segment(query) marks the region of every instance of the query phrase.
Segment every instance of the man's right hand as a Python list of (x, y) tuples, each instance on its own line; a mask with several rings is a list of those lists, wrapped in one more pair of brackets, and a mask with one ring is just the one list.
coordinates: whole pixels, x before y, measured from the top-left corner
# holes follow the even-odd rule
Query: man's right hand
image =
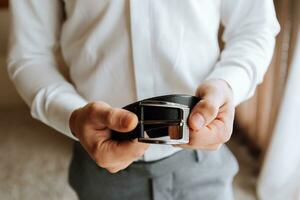
[(117, 141), (110, 139), (111, 133), (111, 129), (121, 132), (128, 132), (132, 130), (137, 126), (138, 120), (136, 115), (126, 110), (117, 108), (111, 108), (108, 104), (101, 102), (94, 102), (74, 111), (71, 116), (69, 124), (72, 132), (79, 140), (82, 145), (97, 164), (101, 167), (107, 169), (110, 173), (115, 173), (129, 166), (134, 161), (144, 154), (149, 145), (144, 143), (140, 143), (136, 140), (138, 139), (125, 141)]

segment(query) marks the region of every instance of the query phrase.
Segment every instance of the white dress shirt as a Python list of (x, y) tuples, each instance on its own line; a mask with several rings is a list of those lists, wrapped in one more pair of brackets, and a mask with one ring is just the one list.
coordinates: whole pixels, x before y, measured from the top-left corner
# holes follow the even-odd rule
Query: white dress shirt
[[(66, 135), (75, 139), (71, 133), (68, 125), (70, 116), (73, 111), (91, 101), (104, 101), (114, 107), (122, 107), (130, 103), (146, 98), (161, 95), (180, 93), (193, 95), (197, 87), (206, 79), (224, 79), (232, 88), (236, 105), (248, 98), (254, 93), (255, 88), (262, 80), (271, 59), (275, 42), (275, 37), (279, 30), (279, 25), (277, 21), (272, 0), (126, 0), (12, 0), (10, 4), (12, 18), (11, 29), (10, 52), (8, 60), (8, 72), (18, 91), (22, 97), (30, 107), (32, 116)], [(146, 152), (144, 157), (146, 161), (154, 160), (168, 156), (179, 150), (171, 146), (153, 145)], [(59, 70), (60, 66), (57, 57), (57, 52), (61, 52), (64, 61), (68, 69), (70, 81), (66, 80)], [(223, 39), (226, 44), (225, 48), (221, 53), (218, 44), (218, 30), (221, 22), (225, 28)]]

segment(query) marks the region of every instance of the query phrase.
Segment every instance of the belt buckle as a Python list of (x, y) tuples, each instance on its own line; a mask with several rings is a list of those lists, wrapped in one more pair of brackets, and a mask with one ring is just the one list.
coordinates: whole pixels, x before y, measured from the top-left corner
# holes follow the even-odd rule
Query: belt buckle
[[(185, 144), (189, 142), (189, 128), (187, 124), (188, 117), (190, 112), (190, 108), (186, 105), (176, 103), (172, 102), (161, 101), (151, 100), (146, 100), (148, 101), (144, 101), (140, 102), (140, 122), (139, 120), (140, 128), (140, 134), (138, 138), (138, 140), (141, 142), (159, 144)], [(151, 138), (147, 137), (147, 136), (144, 131), (144, 125), (146, 125), (147, 124), (156, 124), (177, 125), (179, 128), (179, 132), (182, 137), (179, 139), (159, 139)], [(180, 119), (174, 120), (144, 120), (144, 107), (148, 107), (146, 106), (153, 107), (159, 107), (172, 108), (179, 109), (180, 113)]]

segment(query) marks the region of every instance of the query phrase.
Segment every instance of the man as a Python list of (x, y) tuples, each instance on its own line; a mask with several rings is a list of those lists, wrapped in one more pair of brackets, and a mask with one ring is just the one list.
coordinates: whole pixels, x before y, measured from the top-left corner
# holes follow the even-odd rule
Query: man
[[(75, 142), (74, 155), (70, 169), (70, 183), (81, 199), (232, 199), (231, 181), (237, 170), (236, 160), (225, 146), (221, 147), (231, 136), (234, 113), (234, 107), (252, 95), (257, 84), (261, 82), (271, 58), (279, 27), (271, 0), (253, 0), (249, 1), (223, 0), (200, 1), (188, 0), (163, 0), (159, 1), (141, 0), (89, 0), (85, 1), (73, 0), (11, 0), (12, 25), (8, 71), (20, 94), (30, 107), (32, 116), (79, 142)], [(168, 94), (195, 94), (202, 99), (191, 111), (188, 121), (190, 138), (188, 144), (174, 145), (162, 145), (141, 143), (136, 139), (120, 141), (111, 138), (111, 131), (128, 132), (134, 129), (138, 123), (138, 115), (120, 108), (126, 105), (143, 99)], [(60, 50), (64, 60), (69, 69), (70, 83), (58, 71), (59, 66), (56, 55)], [(222, 38), (227, 46), (220, 53), (218, 42), (218, 31), (220, 22), (226, 27)]]

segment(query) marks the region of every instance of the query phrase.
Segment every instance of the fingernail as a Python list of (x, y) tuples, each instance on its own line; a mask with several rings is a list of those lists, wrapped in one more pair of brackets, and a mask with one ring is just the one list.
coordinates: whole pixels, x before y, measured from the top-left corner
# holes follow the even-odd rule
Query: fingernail
[(199, 129), (204, 125), (205, 121), (202, 115), (198, 113), (197, 113), (192, 116), (192, 120), (196, 128)]

